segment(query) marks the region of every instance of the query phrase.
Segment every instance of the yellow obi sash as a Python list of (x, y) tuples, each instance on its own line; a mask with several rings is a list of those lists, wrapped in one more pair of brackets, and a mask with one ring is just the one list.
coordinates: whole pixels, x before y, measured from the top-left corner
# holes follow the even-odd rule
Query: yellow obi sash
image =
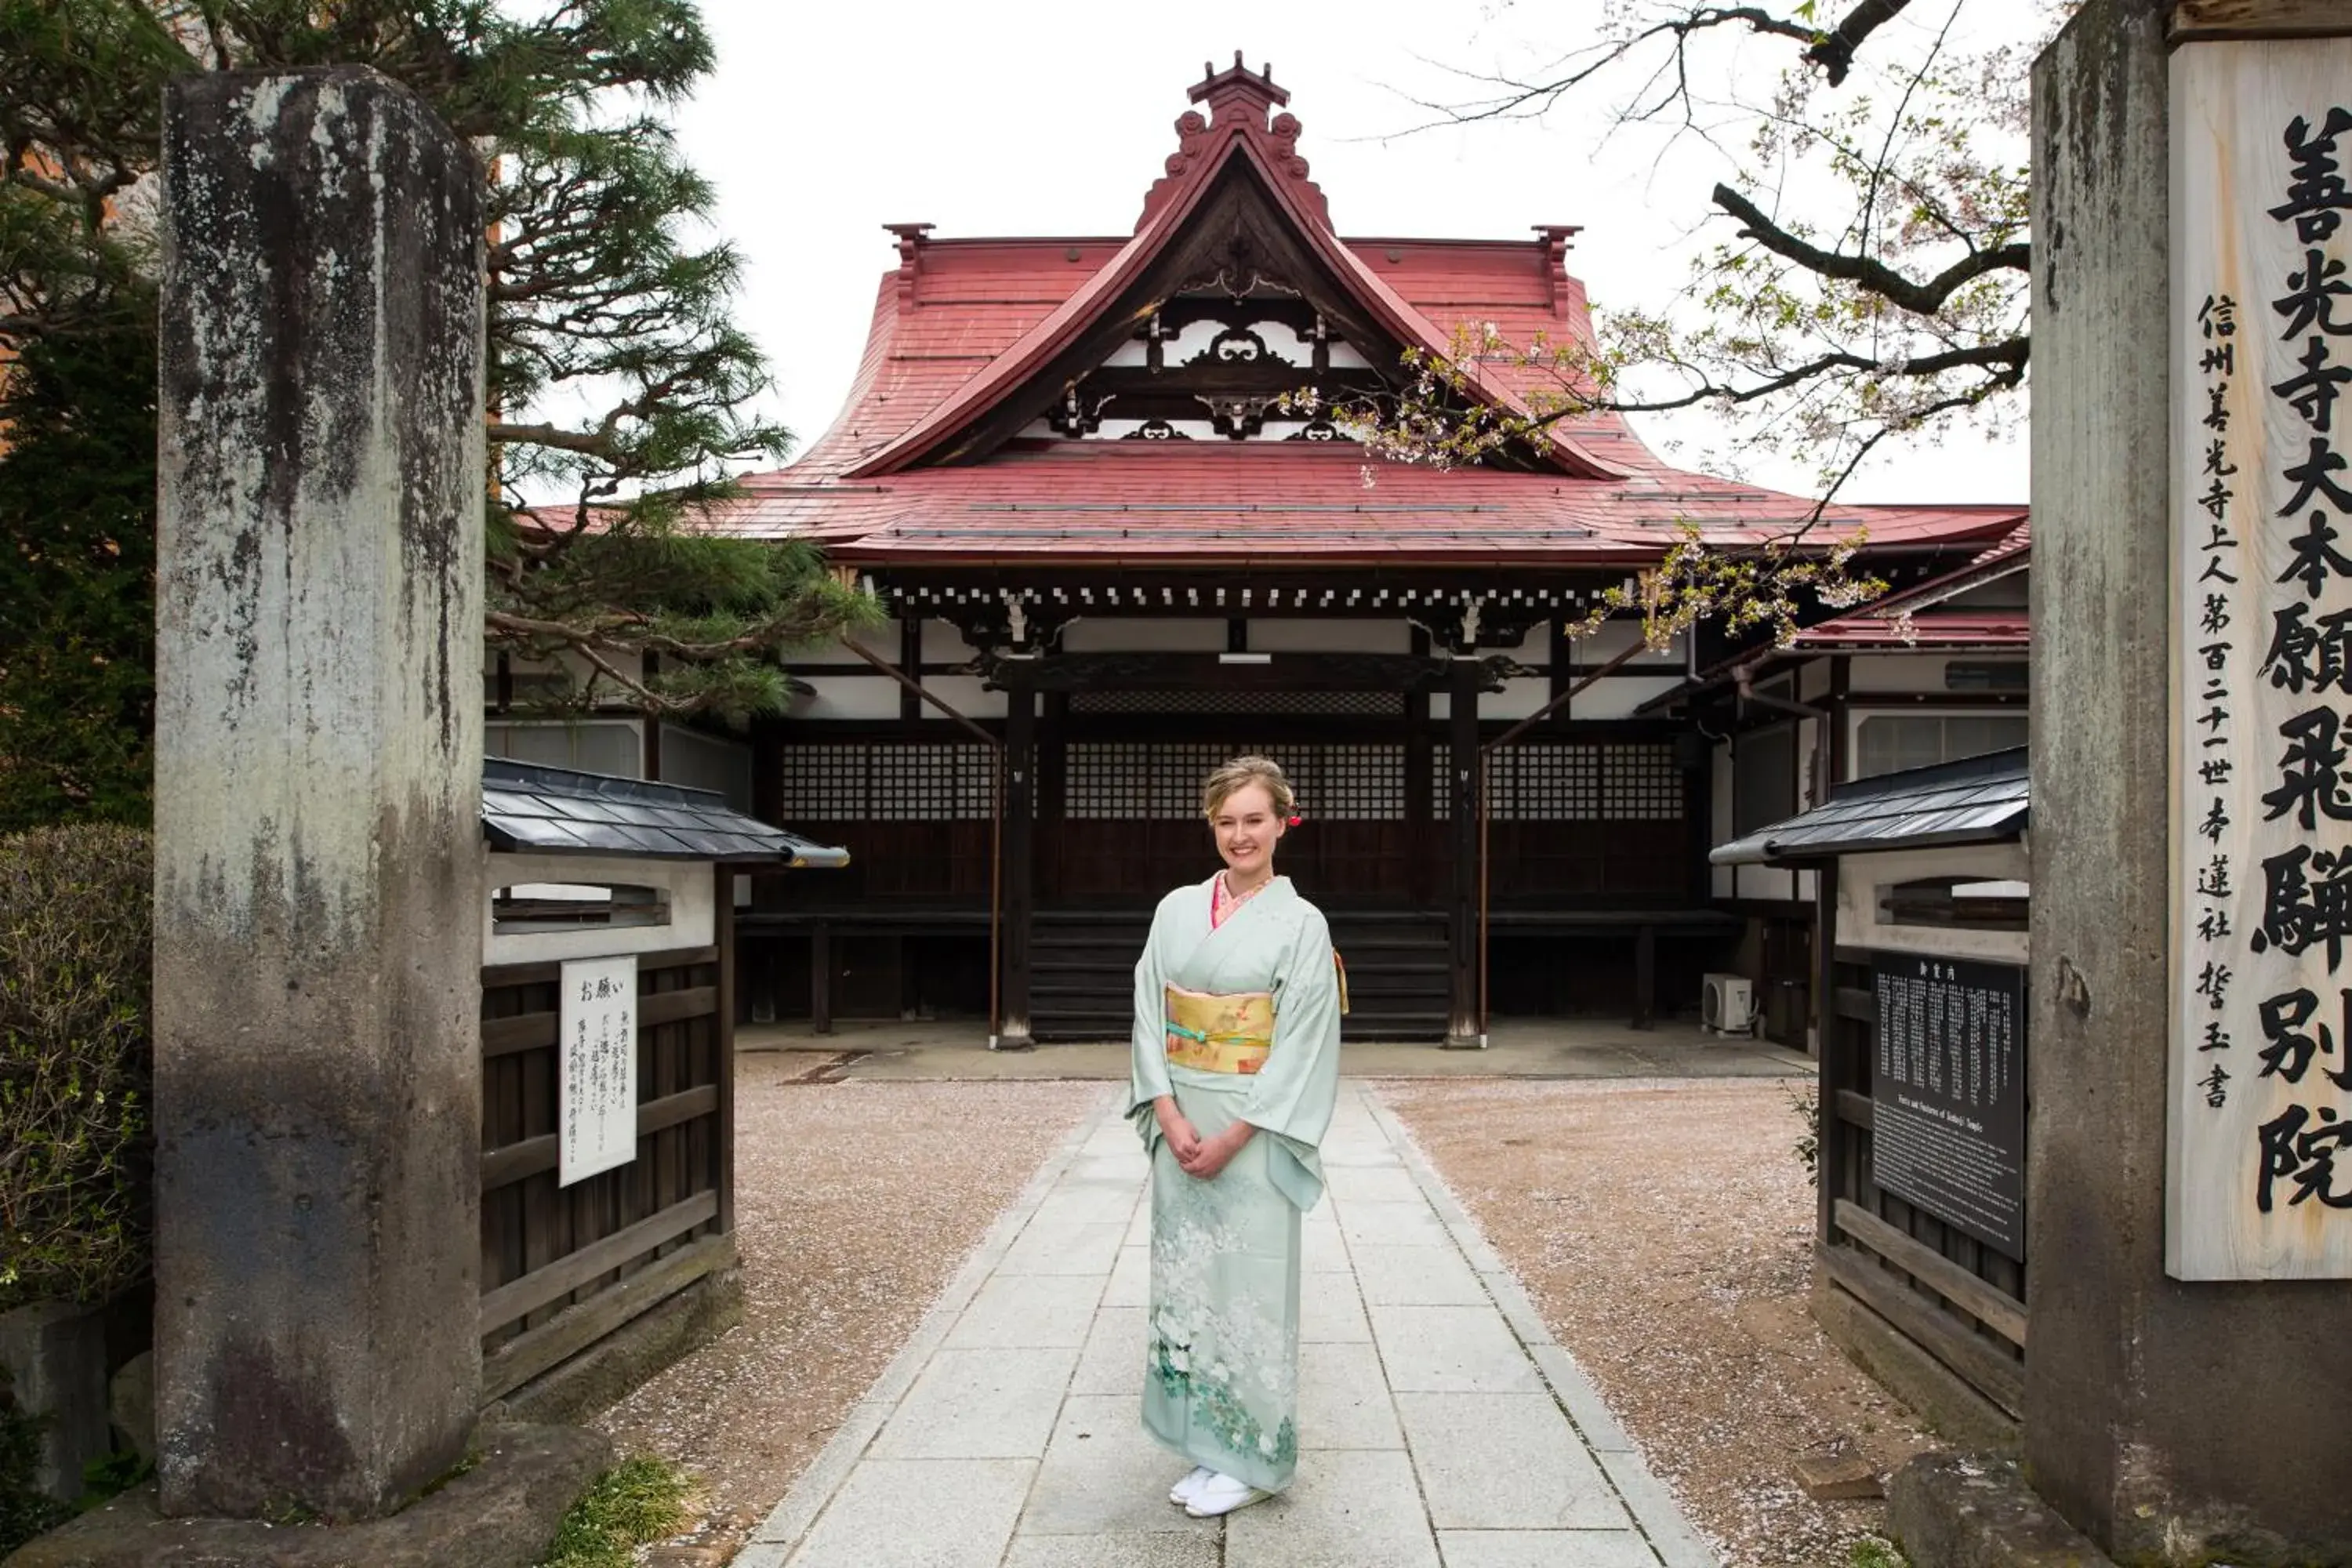
[(1202, 1071), (1248, 1075), (1260, 1071), (1270, 1054), (1275, 1026), (1273, 998), (1269, 993), (1215, 994), (1193, 993), (1170, 984), (1164, 991), (1167, 1060), (1176, 1065)]

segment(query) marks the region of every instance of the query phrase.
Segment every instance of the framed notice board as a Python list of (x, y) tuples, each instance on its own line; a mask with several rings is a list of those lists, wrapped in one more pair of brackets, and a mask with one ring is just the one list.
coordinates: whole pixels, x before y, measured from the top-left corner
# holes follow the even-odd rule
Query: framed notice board
[(1872, 1157), (1876, 1184), (2016, 1260), (2024, 1251), (2026, 970), (2019, 966), (1883, 952), (1873, 954), (1872, 970), (1877, 1028), (1873, 1079), (1874, 1125)]

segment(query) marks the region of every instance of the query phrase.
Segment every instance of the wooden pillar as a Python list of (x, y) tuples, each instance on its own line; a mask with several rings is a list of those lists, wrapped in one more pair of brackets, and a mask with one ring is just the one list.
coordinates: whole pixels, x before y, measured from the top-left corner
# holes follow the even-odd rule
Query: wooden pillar
[(810, 938), (810, 986), (812, 1026), (814, 1034), (824, 1035), (833, 1032), (831, 985), (833, 967), (829, 925), (821, 920), (813, 926)]
[(1483, 666), (1473, 653), (1456, 657), (1449, 667), (1449, 757), (1451, 881), (1448, 907), (1450, 947), (1449, 1020), (1444, 1044), (1449, 1048), (1480, 1048), (1484, 1044), (1478, 994), (1478, 822), (1480, 783), (1478, 710)]
[(1637, 926), (1635, 936), (1635, 996), (1630, 1026), (1639, 1031), (1654, 1028), (1656, 988), (1655, 977), (1656, 924), (1644, 921)]
[(1006, 783), (1003, 798), (999, 1026), (993, 1044), (997, 1049), (1026, 1049), (1034, 1045), (1031, 1028), (1031, 940), (1034, 911), (1035, 695), (1027, 667), (1014, 662), (1008, 667), (1004, 681), (1007, 701), (1003, 763)]
[[(900, 622), (899, 671), (908, 679), (920, 684), (921, 671), (922, 622), (919, 616), (909, 616)], [(912, 722), (926, 717), (928, 707), (911, 688), (902, 685), (899, 689), (899, 719), (905, 722)]]
[[(1431, 701), (1426, 689), (1411, 691), (1405, 697), (1404, 737), (1405, 889), (1408, 902), (1416, 912), (1428, 908), (1434, 896), (1429, 875), (1434, 812), (1433, 798), (1433, 742), (1430, 734)], [(1427, 631), (1415, 626), (1412, 630), (1412, 653), (1418, 658), (1428, 658), (1431, 650)]]

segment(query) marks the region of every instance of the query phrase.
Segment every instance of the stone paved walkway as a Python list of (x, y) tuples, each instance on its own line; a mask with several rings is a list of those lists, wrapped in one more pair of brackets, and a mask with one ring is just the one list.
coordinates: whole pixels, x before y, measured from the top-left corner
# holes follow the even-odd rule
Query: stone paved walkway
[(1192, 1521), (1164, 1500), (1183, 1463), (1151, 1442), (1139, 1426), (1148, 1263), (1148, 1164), (1111, 1102), (1043, 1168), (940, 1298), (911, 1341), (736, 1561), (737, 1568), (1709, 1568), (1716, 1564), (1566, 1352), (1553, 1344), (1522, 1290), (1364, 1084), (1349, 1080), (1324, 1150), (1330, 1194), (1305, 1221), (1298, 1479), (1286, 1494), (1219, 1521)]

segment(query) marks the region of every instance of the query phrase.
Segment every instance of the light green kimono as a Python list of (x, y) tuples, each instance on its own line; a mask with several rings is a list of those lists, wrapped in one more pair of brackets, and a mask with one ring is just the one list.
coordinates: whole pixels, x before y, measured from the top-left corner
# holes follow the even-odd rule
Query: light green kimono
[[(1153, 1159), (1150, 1294), (1144, 1424), (1158, 1440), (1190, 1459), (1270, 1491), (1287, 1486), (1295, 1470), (1301, 1216), (1324, 1188), (1318, 1148), (1333, 1113), (1339, 1082), (1340, 991), (1325, 918), (1280, 877), (1211, 930), (1212, 881), (1179, 889), (1160, 902), (1137, 973), (1129, 1113)], [(1194, 1070), (1167, 1061), (1164, 987), (1210, 994), (1271, 993), (1275, 1005), (1274, 1045), (1261, 1070), (1250, 1075)], [(1203, 1138), (1244, 1120), (1260, 1130), (1216, 1177), (1202, 1182), (1182, 1173), (1159, 1130), (1152, 1103), (1168, 1093)]]

